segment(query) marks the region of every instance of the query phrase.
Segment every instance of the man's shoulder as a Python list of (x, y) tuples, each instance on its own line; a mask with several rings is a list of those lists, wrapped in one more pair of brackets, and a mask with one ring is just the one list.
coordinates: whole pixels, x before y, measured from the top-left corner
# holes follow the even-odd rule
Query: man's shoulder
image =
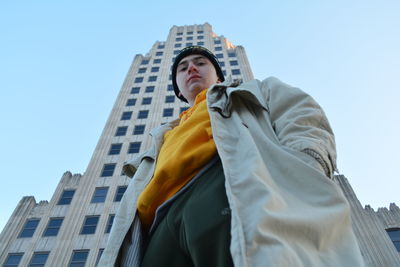
[(278, 78), (274, 76), (270, 76), (262, 80), (255, 79), (248, 82), (250, 83), (254, 83), (255, 82), (259, 83), (260, 87), (267, 87), (271, 89), (281, 87), (292, 87), (292, 86), (284, 82)]
[(286, 83), (285, 83), (276, 77), (272, 76), (270, 76), (266, 78), (261, 80), (259, 79), (254, 79), (247, 81), (244, 82), (238, 86), (239, 88), (244, 89), (253, 89), (257, 88), (263, 91), (266, 90), (272, 90), (280, 88), (292, 88), (294, 87), (290, 85)]

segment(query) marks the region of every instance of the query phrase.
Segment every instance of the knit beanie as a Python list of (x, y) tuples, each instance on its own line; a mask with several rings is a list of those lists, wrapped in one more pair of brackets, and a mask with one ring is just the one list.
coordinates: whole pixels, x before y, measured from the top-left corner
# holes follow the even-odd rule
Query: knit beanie
[(205, 48), (200, 46), (190, 46), (181, 50), (179, 54), (176, 57), (172, 66), (172, 81), (175, 94), (178, 98), (185, 102), (188, 102), (183, 96), (180, 92), (179, 88), (176, 81), (176, 74), (178, 65), (181, 60), (186, 57), (190, 55), (195, 54), (201, 55), (205, 57), (210, 60), (210, 61), (213, 65), (215, 67), (216, 73), (220, 81), (223, 82), (225, 79), (219, 63), (216, 57), (212, 52)]

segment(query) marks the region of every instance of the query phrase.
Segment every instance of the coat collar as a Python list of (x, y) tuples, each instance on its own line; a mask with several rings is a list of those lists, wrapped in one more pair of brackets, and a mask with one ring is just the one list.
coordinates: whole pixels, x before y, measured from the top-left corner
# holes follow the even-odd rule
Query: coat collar
[[(228, 76), (223, 83), (216, 84), (209, 88), (207, 95), (208, 108), (216, 110), (224, 117), (226, 118), (230, 117), (232, 108), (232, 96), (237, 95), (242, 99), (247, 101), (268, 111), (268, 109), (265, 97), (260, 90), (261, 82), (257, 80), (253, 80), (243, 83), (236, 87), (232, 87), (233, 81), (231, 76)], [(128, 162), (126, 166), (130, 169), (129, 173), (134, 173), (144, 158), (155, 160), (162, 146), (164, 134), (179, 124), (180, 119), (174, 120), (151, 130), (149, 134), (154, 138), (150, 148)]]
[(259, 80), (253, 80), (243, 83), (236, 87), (232, 87), (233, 82), (231, 75), (222, 83), (216, 84), (211, 87), (207, 93), (207, 99), (209, 107), (216, 110), (224, 117), (230, 117), (232, 106), (232, 95), (237, 95), (244, 100), (248, 101), (255, 105), (259, 106), (268, 111), (267, 103), (266, 102), (266, 97), (262, 93), (260, 89), (261, 83)]

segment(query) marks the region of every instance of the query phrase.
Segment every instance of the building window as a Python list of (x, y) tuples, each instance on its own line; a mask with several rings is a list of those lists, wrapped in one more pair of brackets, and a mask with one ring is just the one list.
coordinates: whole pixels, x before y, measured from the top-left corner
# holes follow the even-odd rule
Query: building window
[(152, 67), (151, 70), (151, 72), (158, 72), (159, 71), (159, 67)]
[(70, 262), (68, 266), (71, 267), (84, 267), (88, 256), (89, 250), (74, 250), (72, 254)]
[(169, 84), (167, 88), (168, 91), (174, 91), (173, 85), (171, 84)]
[(193, 38), (194, 37), (190, 36), (185, 39), (187, 40), (193, 40)]
[(114, 214), (110, 214), (108, 219), (105, 231), (105, 233), (110, 233), (111, 229), (114, 219), (115, 215)]
[(205, 32), (202, 30), (197, 31), (198, 34), (203, 34)]
[(229, 52), (228, 55), (228, 57), (236, 57), (236, 53), (234, 52)]
[(134, 143), (130, 143), (128, 151), (129, 154), (138, 153), (139, 153), (141, 145), (141, 142), (132, 142)]
[(193, 31), (191, 31), (187, 32), (188, 35), (192, 35), (193, 33)]
[(108, 192), (108, 187), (96, 187), (92, 198), (91, 203), (101, 203), (105, 202), (106, 197)]
[(117, 143), (119, 144), (111, 144), (111, 145), (108, 155), (117, 155), (119, 154), (122, 147), (122, 143)]
[(168, 95), (170, 96), (166, 96), (165, 101), (167, 103), (174, 103), (175, 101), (175, 96), (173, 95)]
[(100, 259), (104, 250), (104, 248), (103, 248), (99, 249), (99, 250), (96, 261), (96, 266), (97, 266)]
[(163, 54), (163, 52), (162, 51), (158, 51), (157, 53), (156, 51), (156, 56), (162, 56)]
[(181, 43), (177, 43), (173, 46), (176, 48), (177, 48), (181, 47)]
[(140, 135), (144, 133), (145, 125), (136, 125), (134, 128), (133, 135)]
[(134, 106), (136, 103), (136, 99), (128, 99), (126, 103), (126, 106)]
[(200, 41), (202, 42), (197, 42), (197, 45), (203, 46), (204, 44), (204, 42)]
[(188, 107), (181, 107), (180, 109), (180, 113), (181, 113), (187, 110), (188, 109), (190, 108)]
[(225, 66), (225, 62), (224, 61), (220, 61), (219, 63), (221, 67), (224, 67)]
[(129, 112), (123, 112), (122, 117), (121, 115), (121, 120), (130, 120), (132, 115), (132, 111), (127, 111)]
[(227, 74), (225, 70), (222, 71), (224, 76), (228, 75)]
[(221, 40), (218, 39), (214, 39), (214, 44), (221, 44)]
[(112, 164), (104, 164), (103, 169), (101, 175), (101, 177), (108, 177), (112, 176), (115, 169), (116, 165), (115, 163), (110, 163)]
[(192, 42), (188, 42), (187, 44), (186, 42), (186, 47), (191, 46), (194, 44)]
[(178, 31), (177, 36), (183, 35), (183, 32), (179, 32)]
[(386, 229), (387, 232), (389, 236), (392, 241), (398, 252), (400, 252), (400, 228), (393, 228), (389, 229)]
[(163, 111), (163, 117), (172, 117), (173, 115), (173, 108), (165, 108)]
[(204, 36), (201, 35), (201, 36), (196, 37), (200, 40), (205, 38), (204, 37)]
[(50, 252), (35, 252), (33, 255), (31, 260), (29, 264), (29, 267), (44, 267), (48, 257), (49, 253)]
[(153, 62), (155, 64), (161, 63), (161, 59), (157, 58), (158, 59), (154, 59)]
[(176, 50), (172, 53), (175, 55), (179, 54), (180, 52), (180, 50)]
[(178, 37), (174, 40), (178, 41), (182, 41), (182, 38), (180, 37)]
[(220, 53), (215, 55), (217, 56), (215, 57), (219, 58), (223, 58), (223, 54)]
[(154, 92), (155, 86), (148, 86), (145, 88), (145, 92), (148, 93)]
[(57, 204), (58, 205), (69, 205), (71, 203), (73, 196), (75, 192), (75, 190), (64, 190)]
[(149, 76), (148, 81), (148, 82), (152, 82), (157, 80), (157, 76)]
[(40, 219), (27, 219), (23, 228), (20, 233), (18, 237), (20, 238), (31, 237), (32, 237), (39, 223)]
[(133, 87), (131, 90), (131, 94), (138, 94), (140, 91), (140, 87)]
[(119, 186), (117, 189), (114, 200), (114, 202), (118, 202), (121, 201), (122, 198), (127, 188), (127, 186)]
[(232, 71), (232, 75), (240, 75), (240, 69), (233, 69)]
[(138, 73), (145, 73), (147, 69), (148, 68), (139, 68)]
[(160, 45), (159, 44), (157, 48), (160, 49), (164, 49), (165, 47), (165, 45), (161, 44)]
[(215, 46), (215, 51), (222, 51), (222, 47), (218, 47), (220, 46), (216, 47)]
[(62, 224), (64, 218), (50, 218), (49, 222), (44, 233), (43, 232), (43, 236), (57, 236), (58, 233)]
[(136, 77), (134, 81), (134, 83), (139, 83), (143, 82), (143, 77)]
[(149, 60), (142, 60), (141, 63), (141, 65), (145, 65), (149, 63)]
[(237, 66), (238, 65), (238, 61), (237, 60), (236, 60), (229, 61), (230, 65), (233, 66)]
[(140, 112), (139, 110), (138, 117), (136, 118), (140, 119), (144, 119), (148, 117), (149, 111), (150, 110), (141, 110)]
[(85, 219), (82, 229), (80, 234), (94, 234), (96, 230), (97, 224), (99, 220), (99, 215), (95, 216), (86, 216)]
[(10, 253), (7, 258), (3, 266), (4, 267), (18, 267), (19, 264), (22, 258), (23, 254), (24, 253)]
[(127, 128), (129, 127), (125, 126), (121, 126), (123, 127), (119, 127), (117, 128), (115, 136), (125, 136), (127, 131)]
[(142, 105), (146, 105), (151, 104), (152, 100), (152, 98), (150, 97), (146, 97), (142, 99)]

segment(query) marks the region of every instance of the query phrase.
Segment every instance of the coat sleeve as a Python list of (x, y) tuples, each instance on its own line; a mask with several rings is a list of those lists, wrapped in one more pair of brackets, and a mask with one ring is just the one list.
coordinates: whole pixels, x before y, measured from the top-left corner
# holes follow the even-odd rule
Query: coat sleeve
[(292, 87), (282, 82), (276, 78), (270, 77), (261, 82), (261, 88), (265, 97), (267, 106), (269, 110), (272, 126), (280, 143), (290, 149), (307, 154), (315, 159), (328, 177), (332, 177), (333, 173), (336, 169), (336, 152), (334, 135), (325, 114), (322, 109), (313, 98), (298, 88)]

